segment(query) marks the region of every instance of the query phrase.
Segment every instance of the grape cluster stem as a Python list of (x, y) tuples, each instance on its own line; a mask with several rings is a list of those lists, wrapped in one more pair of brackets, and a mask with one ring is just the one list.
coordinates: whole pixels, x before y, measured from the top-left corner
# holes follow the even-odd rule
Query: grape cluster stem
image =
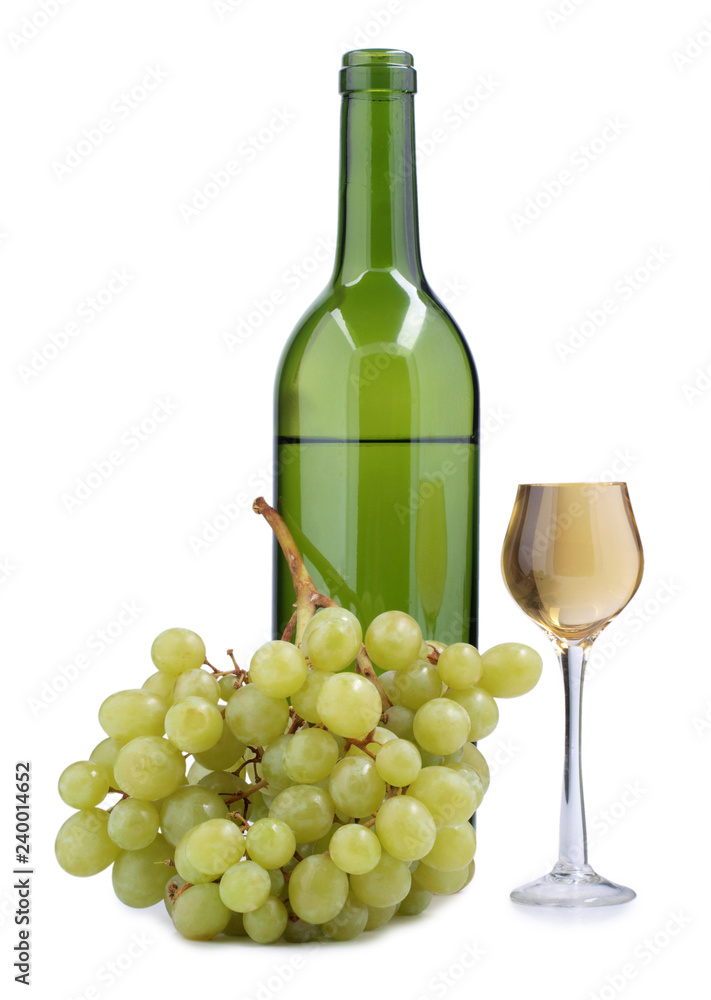
[[(296, 609), (289, 622), (284, 634), (284, 639), (290, 628), (289, 639), (294, 636), (295, 645), (300, 648), (306, 626), (319, 608), (340, 606), (330, 597), (321, 593), (313, 582), (292, 534), (281, 516), (262, 496), (253, 502), (253, 511), (264, 517), (275, 535), (289, 567), (296, 596)], [(384, 713), (392, 705), (379, 681), (366, 650), (365, 645), (361, 645), (361, 649), (356, 659), (356, 672), (366, 677), (374, 684), (380, 695)]]
[(249, 830), (250, 824), (242, 814), (238, 811), (233, 811), (228, 814), (240, 827), (242, 831), (246, 833)]
[(290, 727), (287, 733), (291, 735), (297, 732), (305, 723), (303, 719), (295, 713), (292, 708), (293, 715), (293, 719)]
[(226, 805), (246, 798), (263, 788), (267, 787), (268, 783), (267, 779), (263, 779), (259, 782), (252, 785), (248, 788), (241, 791), (232, 796), (229, 796), (223, 800)]
[(355, 746), (368, 756), (375, 760), (376, 755), (368, 749), (368, 745), (373, 743), (380, 746), (381, 744), (374, 738), (375, 730), (373, 730), (362, 739), (351, 738), (347, 738), (345, 743), (344, 754), (351, 746)]
[(112, 812), (115, 807), (122, 801), (130, 797), (125, 793), (121, 793), (120, 797), (107, 811), (108, 813)]
[(168, 890), (169, 898), (174, 905), (179, 896), (182, 894), (188, 889), (192, 887), (193, 883), (186, 882), (183, 886), (179, 888), (176, 882), (171, 882)]
[(298, 612), (295, 610), (289, 620), (282, 634), (282, 640), (289, 642), (292, 640), (297, 622)]

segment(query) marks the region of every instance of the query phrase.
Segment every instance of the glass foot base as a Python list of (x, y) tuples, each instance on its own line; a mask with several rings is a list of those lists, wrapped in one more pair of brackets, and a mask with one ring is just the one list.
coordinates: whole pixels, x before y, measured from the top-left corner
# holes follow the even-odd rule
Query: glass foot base
[(574, 868), (558, 864), (551, 872), (536, 880), (515, 889), (511, 894), (511, 899), (518, 903), (536, 906), (561, 907), (593, 907), (619, 904), (635, 899), (636, 893), (632, 889), (616, 884), (600, 876), (591, 867)]

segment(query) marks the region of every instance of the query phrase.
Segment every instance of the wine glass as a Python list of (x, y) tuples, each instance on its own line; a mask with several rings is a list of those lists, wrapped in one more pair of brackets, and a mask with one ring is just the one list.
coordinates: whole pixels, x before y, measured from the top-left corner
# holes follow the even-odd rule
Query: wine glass
[(633, 900), (636, 892), (599, 876), (588, 863), (580, 749), (583, 673), (594, 638), (627, 605), (637, 590), (644, 570), (642, 549), (625, 482), (607, 483), (539, 484), (520, 485), (502, 552), (502, 573), (508, 590), (519, 605), (551, 638), (561, 664), (565, 693), (565, 760), (560, 822), (559, 859), (550, 873), (511, 892), (515, 902), (543, 906), (603, 906)]

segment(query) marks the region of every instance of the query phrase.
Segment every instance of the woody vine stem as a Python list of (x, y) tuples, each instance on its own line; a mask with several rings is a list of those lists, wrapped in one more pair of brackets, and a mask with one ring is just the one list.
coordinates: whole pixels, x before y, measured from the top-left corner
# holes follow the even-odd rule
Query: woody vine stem
[[(262, 496), (253, 502), (253, 511), (264, 517), (275, 535), (289, 567), (296, 595), (296, 609), (282, 637), (290, 642), (292, 636), (297, 647), (301, 646), (305, 627), (319, 608), (338, 606), (336, 601), (320, 592), (314, 583), (307, 569), (302, 556), (287, 525), (276, 510)], [(356, 659), (356, 671), (369, 679), (377, 689), (380, 695), (384, 713), (392, 705), (384, 691), (363, 644), (360, 651)]]

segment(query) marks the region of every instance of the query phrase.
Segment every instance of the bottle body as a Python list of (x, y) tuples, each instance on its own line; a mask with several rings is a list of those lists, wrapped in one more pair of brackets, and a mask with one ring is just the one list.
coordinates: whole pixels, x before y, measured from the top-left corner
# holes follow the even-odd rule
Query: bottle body
[[(412, 94), (384, 91), (345, 94), (342, 136), (341, 218), (336, 265), (331, 283), (295, 329), (282, 357), (276, 388), (276, 505), (295, 536), (316, 585), (358, 616), (364, 627), (381, 611), (396, 609), (412, 613), (428, 637), (448, 642), (476, 640), (478, 449), (478, 387), (472, 358), (458, 327), (428, 287), (421, 270), (417, 232)], [(294, 598), (287, 567), (276, 559), (274, 628), (278, 635), (290, 617)]]

